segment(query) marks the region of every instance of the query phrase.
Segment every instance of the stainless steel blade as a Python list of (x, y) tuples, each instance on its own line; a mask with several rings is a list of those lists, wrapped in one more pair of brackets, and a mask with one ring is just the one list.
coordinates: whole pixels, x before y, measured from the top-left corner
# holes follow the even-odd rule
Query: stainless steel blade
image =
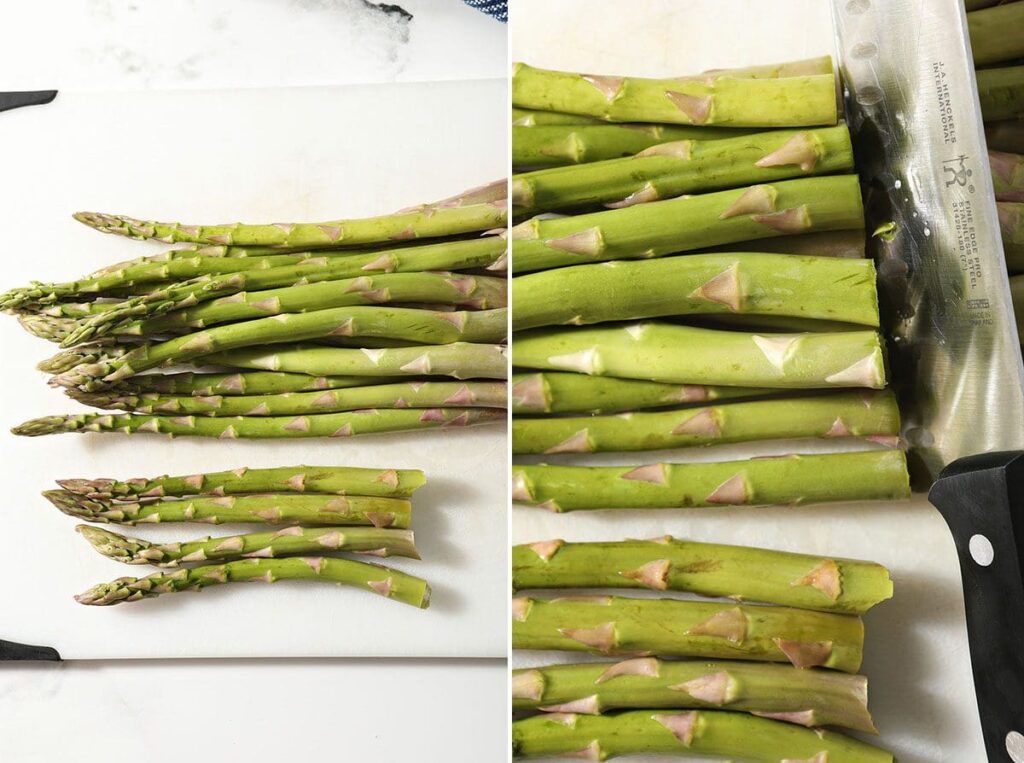
[(1024, 448), (1024, 372), (1005, 268), (962, 0), (832, 0), (840, 61), (846, 92), (846, 109), (864, 187), (869, 230), (891, 221), (893, 229), (872, 239), (878, 264), (883, 313), (892, 335), (891, 361), (904, 412), (904, 429), (918, 477), (931, 482), (943, 466), (964, 455)]

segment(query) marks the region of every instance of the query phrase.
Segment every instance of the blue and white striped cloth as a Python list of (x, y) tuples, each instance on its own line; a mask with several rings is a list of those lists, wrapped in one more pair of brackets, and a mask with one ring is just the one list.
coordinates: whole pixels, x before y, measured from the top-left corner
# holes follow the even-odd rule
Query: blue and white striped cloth
[(503, 22), (507, 22), (508, 18), (507, 0), (463, 0), (470, 6), (482, 11)]

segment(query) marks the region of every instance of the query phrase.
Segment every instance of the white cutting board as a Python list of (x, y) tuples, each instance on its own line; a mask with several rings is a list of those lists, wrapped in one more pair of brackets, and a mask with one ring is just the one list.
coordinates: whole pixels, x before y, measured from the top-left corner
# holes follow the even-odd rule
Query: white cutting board
[[(65, 434), (33, 439), (13, 437), (7, 427), (34, 416), (85, 410), (51, 388), (33, 365), (54, 351), (47, 342), (28, 336), (10, 316), (0, 316), (0, 343), (6, 359), (0, 379), (0, 451), (4, 480), (4, 529), (0, 537), (0, 638), (55, 647), (66, 658), (320, 656), (415, 656), (504, 657), (506, 646), (506, 438), (503, 424), (468, 430), (358, 437), (350, 440), (210, 441), (143, 436)], [(20, 285), (31, 279), (68, 279), (118, 260), (160, 250), (156, 247), (93, 232), (69, 218), (73, 210), (102, 210), (185, 220), (316, 220), (385, 213), (502, 177), (506, 170), (506, 86), (503, 80), (332, 88), (62, 95), (51, 105), (0, 114), (0, 226), (5, 229), (0, 289)], [(73, 530), (76, 521), (59, 513), (38, 495), (60, 477), (140, 476), (303, 463), (422, 468), (430, 482), (415, 495), (413, 524), (423, 561), (388, 559), (387, 563), (430, 580), (434, 590), (432, 607), (423, 611), (355, 590), (316, 584), (236, 585), (105, 608), (79, 606), (71, 597), (93, 584), (124, 575), (144, 574), (149, 568), (122, 565), (99, 556)], [(229, 533), (229, 526), (170, 525), (138, 530), (144, 537), (167, 539)]]
[[(890, 567), (895, 583), (895, 597), (866, 615), (867, 641), (864, 671), (871, 681), (870, 706), (882, 735), (876, 742), (893, 751), (902, 763), (980, 763), (986, 759), (977, 715), (971, 674), (959, 569), (953, 542), (939, 513), (922, 497), (900, 503), (842, 504), (804, 508), (739, 509), (555, 514), (518, 506), (512, 510), (513, 543), (553, 538), (592, 540), (653, 537), (665, 534), (702, 541), (743, 544), (816, 554), (872, 559)], [(615, 0), (513, 0), (511, 56), (536, 66), (602, 73), (656, 76), (693, 73), (707, 68), (752, 65), (835, 53), (829, 3), (816, 0), (637, 0), (628, 3)], [(590, 464), (639, 463), (664, 459), (713, 460), (791, 451), (790, 445), (634, 454), (607, 454), (587, 460)], [(512, 660), (515, 667), (579, 659), (555, 652), (517, 652)], [(680, 760), (676, 758), (643, 757), (645, 761)]]

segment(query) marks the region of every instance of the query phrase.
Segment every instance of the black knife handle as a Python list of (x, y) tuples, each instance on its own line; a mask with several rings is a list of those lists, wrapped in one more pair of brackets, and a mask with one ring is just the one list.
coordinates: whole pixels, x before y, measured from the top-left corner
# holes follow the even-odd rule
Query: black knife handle
[(1024, 556), (1024, 452), (987, 453), (959, 459), (944, 469), (929, 492), (929, 500), (939, 509), (950, 528), (956, 544), (962, 576), (972, 668), (985, 745), (990, 763), (1024, 763), (1024, 580), (1021, 573)]
[(58, 91), (54, 90), (46, 90), (44, 91), (28, 91), (0, 92), (0, 112), (27, 106), (40, 105), (44, 105), (51, 102), (56, 98)]
[(57, 650), (51, 647), (27, 645), (9, 641), (0, 640), (0, 661), (63, 661)]

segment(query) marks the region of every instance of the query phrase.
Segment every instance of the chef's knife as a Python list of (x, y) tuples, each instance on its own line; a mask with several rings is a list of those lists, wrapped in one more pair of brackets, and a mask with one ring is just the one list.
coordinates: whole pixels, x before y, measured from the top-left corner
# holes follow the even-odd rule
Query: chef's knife
[(961, 565), (972, 665), (984, 739), (989, 761), (1024, 763), (1024, 582), (1021, 577), (1024, 523), (1024, 371), (1006, 274), (962, 0), (832, 0), (848, 115), (858, 167), (863, 179), (868, 227), (885, 226), (874, 242), (883, 312), (892, 336), (891, 356), (916, 485), (930, 488), (929, 497), (944, 516), (954, 536)]

